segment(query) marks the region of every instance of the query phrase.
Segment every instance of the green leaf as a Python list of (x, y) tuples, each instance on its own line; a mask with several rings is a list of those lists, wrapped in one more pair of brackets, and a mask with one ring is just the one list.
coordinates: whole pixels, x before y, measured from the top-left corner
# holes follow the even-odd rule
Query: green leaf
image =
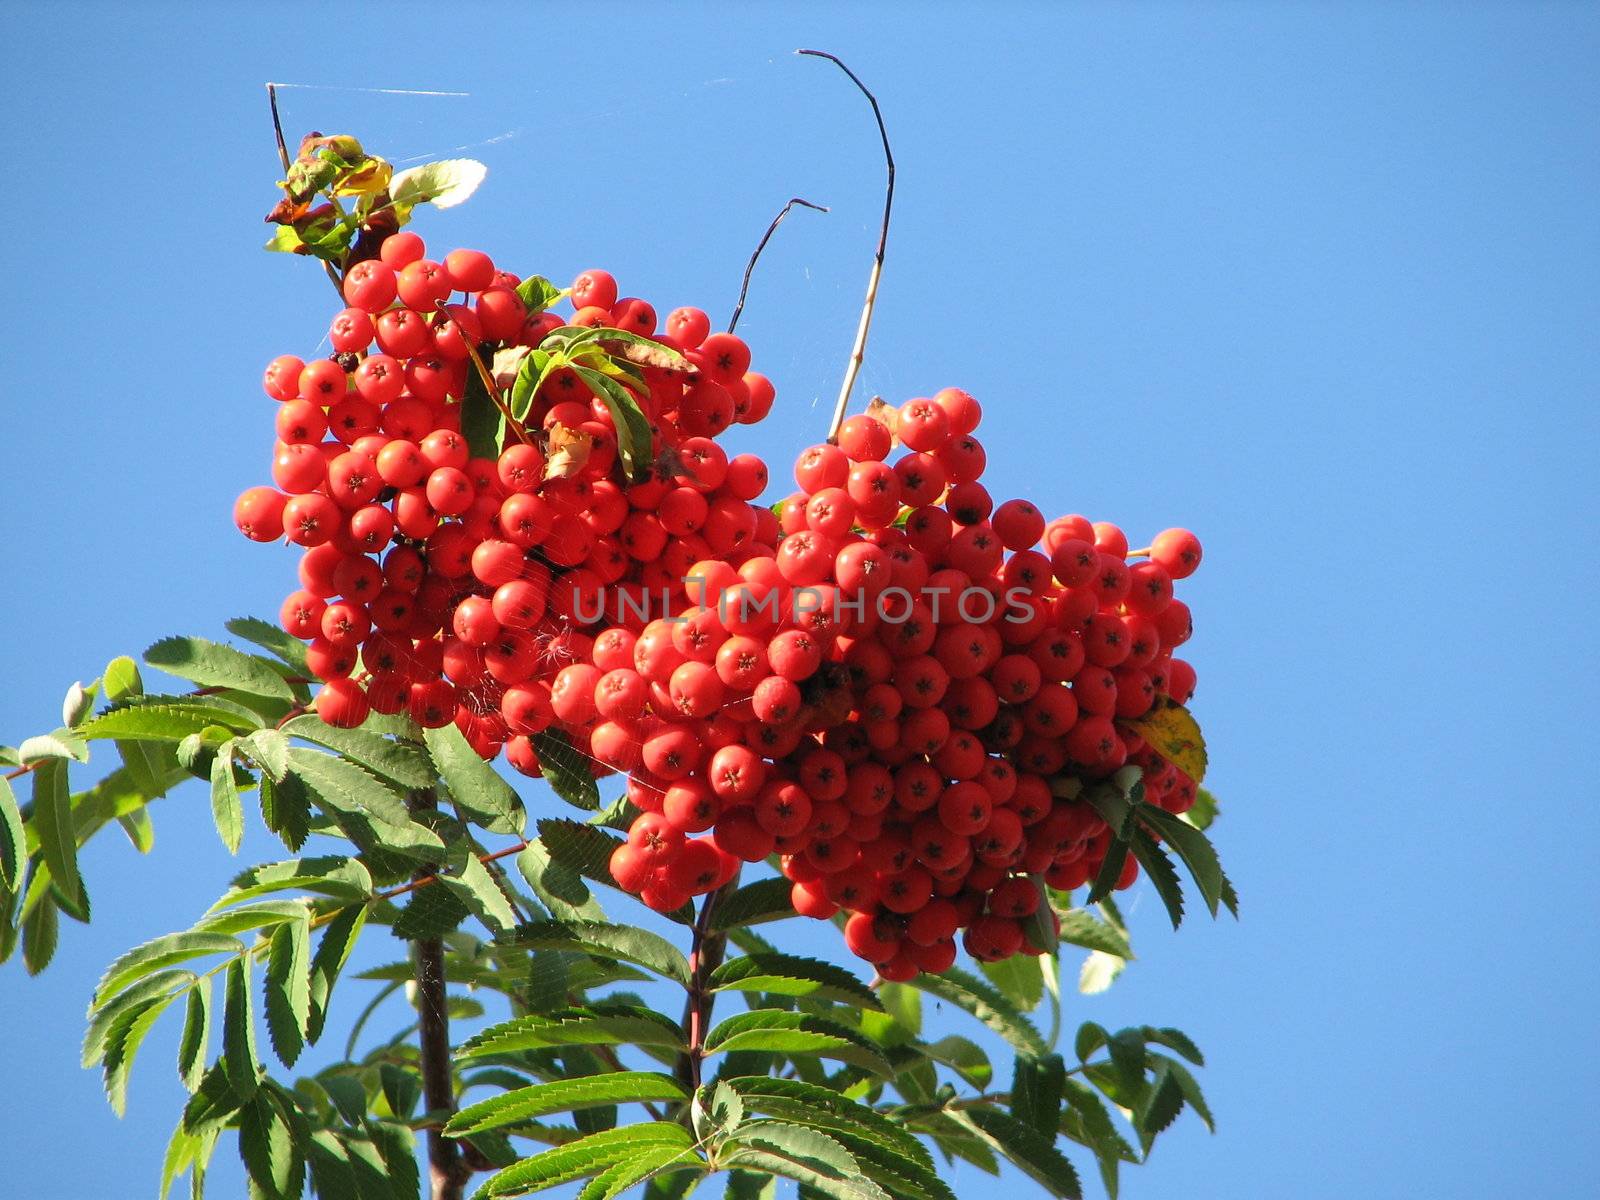
[(210, 1034), (211, 994), (211, 981), (209, 977), (196, 977), (188, 992), (184, 1025), (180, 1038), (177, 1061), (179, 1077), (186, 1089), (192, 1093), (198, 1088), (206, 1068), (206, 1057)]
[(239, 741), (238, 746), (267, 774), (279, 783), (287, 777), (289, 770), (289, 742), (284, 733), (276, 729), (262, 729), (254, 732)]
[(102, 675), (102, 684), (104, 695), (109, 702), (115, 704), (130, 696), (136, 696), (143, 693), (143, 685), (137, 665), (131, 657), (120, 656), (110, 661)]
[(558, 288), (547, 279), (538, 275), (530, 275), (522, 280), (515, 290), (530, 314), (541, 312), (560, 300), (568, 293)]
[[(122, 828), (137, 851), (142, 854), (148, 854), (153, 848), (155, 834), (153, 823), (146, 808), (141, 807), (117, 817), (118, 825)], [(80, 833), (80, 837), (87, 836)]]
[(790, 1178), (830, 1200), (889, 1200), (889, 1195), (865, 1173), (854, 1155), (836, 1138), (819, 1130), (784, 1122), (764, 1120), (747, 1124), (738, 1131), (739, 1148), (726, 1162), (764, 1170)]
[(288, 1200), (299, 1195), (299, 1189), (291, 1187), (296, 1174), (297, 1158), (293, 1145), (292, 1133), (286, 1117), (266, 1092), (262, 1090), (241, 1111), (239, 1125), (239, 1151), (251, 1181), (268, 1200)]
[(1127, 959), (1097, 950), (1085, 957), (1080, 970), (1078, 987), (1081, 994), (1092, 995), (1105, 992), (1120, 975), (1127, 965)]
[(228, 1080), (235, 1094), (244, 1099), (253, 1096), (257, 1088), (260, 1066), (255, 1040), (250, 983), (250, 955), (242, 954), (227, 963), (224, 996), (223, 1055), (222, 1063)]
[(560, 922), (548, 920), (518, 927), (514, 943), (544, 949), (578, 951), (635, 963), (687, 987), (690, 981), (690, 966), (680, 951), (664, 938), (640, 928), (585, 921)]
[(987, 1086), (993, 1075), (993, 1069), (988, 1055), (975, 1043), (966, 1038), (955, 1035), (948, 1035), (936, 1041), (920, 1047), (928, 1057), (953, 1069), (967, 1082), (975, 1087), (982, 1088)]
[(211, 802), (213, 818), (219, 835), (230, 854), (237, 853), (244, 831), (243, 812), (239, 789), (234, 772), (233, 744), (231, 741), (220, 748), (211, 765)]
[(1044, 983), (1041, 968), (1042, 958), (1024, 954), (1016, 954), (1004, 960), (980, 963), (980, 969), (1001, 993), (1022, 1012), (1032, 1012), (1037, 1008), (1043, 997)]
[[(1216, 917), (1219, 904), (1223, 898), (1223, 885), (1226, 878), (1214, 847), (1203, 832), (1157, 806), (1145, 804), (1138, 811), (1142, 820), (1160, 834), (1185, 863), (1212, 916)], [(1236, 897), (1232, 897), (1230, 888), (1229, 896), (1236, 902), (1229, 904), (1230, 911), (1237, 917)]]
[(29, 910), (23, 920), (22, 931), (23, 961), (29, 975), (37, 975), (48, 965), (55, 953), (59, 936), (57, 908), (51, 894), (47, 892), (42, 899)]
[(345, 901), (365, 900), (371, 895), (372, 881), (369, 871), (359, 859), (341, 856), (317, 856), (259, 865), (251, 868), (234, 877), (231, 888), (211, 908), (211, 912), (265, 895), (287, 890), (301, 890)]
[(791, 897), (791, 883), (786, 879), (774, 878), (761, 880), (742, 887), (722, 899), (713, 911), (712, 931), (717, 932), (784, 918), (794, 915)]
[(598, 1132), (523, 1160), (491, 1177), (475, 1194), (474, 1200), (520, 1195), (590, 1176), (649, 1148), (689, 1149), (693, 1141), (685, 1127), (671, 1122), (646, 1122), (637, 1125)]
[(103, 1081), (109, 1103), (119, 1117), (125, 1114), (127, 1084), (134, 1058), (145, 1037), (161, 1014), (174, 998), (176, 994), (164, 994), (125, 1008), (107, 1031), (103, 1064)]
[(73, 730), (62, 729), (52, 733), (33, 736), (24, 740), (18, 749), (18, 756), (24, 765), (42, 759), (57, 758), (69, 758), (81, 762), (88, 762), (88, 750), (83, 738), (79, 737)]
[[(278, 625), (250, 617), (229, 619), (224, 626), (236, 636), (248, 641), (277, 655), (299, 675), (306, 676), (310, 674), (306, 657), (306, 644), (283, 631)], [(131, 663), (131, 659), (117, 660)]]
[(1045, 955), (1055, 955), (1059, 949), (1060, 938), (1050, 901), (1050, 893), (1041, 875), (1036, 874), (1029, 877), (1035, 887), (1039, 901), (1034, 911), (1023, 922), (1024, 934), (1029, 944), (1042, 950)]
[(616, 1164), (594, 1177), (579, 1195), (578, 1200), (613, 1200), (641, 1182), (656, 1175), (665, 1168), (680, 1162), (700, 1165), (701, 1161), (691, 1148), (676, 1148), (672, 1144), (647, 1148)]
[(740, 1097), (747, 1111), (767, 1114), (784, 1120), (838, 1132), (843, 1131), (868, 1139), (930, 1171), (935, 1166), (925, 1147), (901, 1126), (870, 1107), (853, 1100), (830, 1088), (769, 1076), (742, 1076), (724, 1081)]
[(517, 923), (517, 916), (489, 868), (475, 856), (469, 856), (460, 871), (453, 875), (438, 876), (441, 885), (450, 891), (497, 936), (511, 930)]
[(604, 921), (605, 913), (578, 872), (565, 863), (554, 861), (549, 849), (541, 839), (535, 838), (517, 855), (516, 862), (517, 868), (540, 901), (549, 909), (552, 916), (559, 920)]
[(850, 1063), (887, 1078), (895, 1074), (878, 1047), (868, 1038), (844, 1025), (826, 1018), (805, 1013), (761, 1008), (722, 1020), (707, 1036), (704, 1043), (707, 1056), (741, 1050), (755, 1050), (802, 1056), (814, 1055)]
[(491, 832), (520, 836), (527, 817), (515, 792), (493, 767), (473, 750), (453, 721), (438, 729), (427, 729), (424, 735), (429, 755), (456, 803), (475, 822)]
[(1100, 869), (1093, 881), (1085, 902), (1092, 904), (1109, 897), (1119, 881), (1130, 846), (1129, 841), (1117, 836), (1110, 842)]
[(1018, 1055), (1015, 1060), (1010, 1103), (1011, 1112), (1019, 1121), (1031, 1126), (1043, 1136), (1053, 1140), (1058, 1129), (1065, 1077), (1065, 1065), (1059, 1054), (1052, 1054), (1040, 1058)]
[(458, 1057), (467, 1058), (560, 1046), (637, 1044), (682, 1048), (683, 1032), (678, 1023), (652, 1010), (638, 1006), (617, 1004), (596, 1004), (592, 1006), (557, 1009), (547, 1013), (527, 1014), (487, 1029), (468, 1040), (458, 1051)]
[(532, 736), (531, 740), (543, 775), (557, 795), (572, 806), (593, 812), (599, 808), (598, 785), (590, 770), (589, 759), (575, 749), (564, 734), (551, 728)]
[(728, 1173), (728, 1181), (723, 1200), (777, 1200), (778, 1176), (764, 1172), (735, 1169)]
[(43, 760), (33, 771), (32, 803), (33, 827), (38, 837), (41, 854), (60, 893), (60, 899), (71, 914), (87, 919), (87, 896), (79, 872), (77, 858), (77, 837), (68, 785), (67, 763), (59, 758)]
[(178, 742), (211, 726), (219, 724), (237, 733), (248, 733), (255, 727), (249, 720), (220, 706), (206, 703), (173, 701), (164, 703), (141, 704), (109, 710), (79, 727), (78, 734), (87, 739), (131, 739)]
[(567, 818), (544, 818), (537, 822), (538, 840), (544, 845), (550, 858), (587, 878), (620, 890), (620, 886), (610, 872), (609, 861), (612, 854), (625, 840), (597, 827)]
[(1126, 937), (1112, 926), (1083, 909), (1074, 909), (1060, 913), (1061, 925), (1061, 940), (1086, 949), (1097, 950), (1122, 959), (1130, 959), (1134, 957)]
[(961, 1008), (982, 1022), (1025, 1054), (1042, 1055), (1049, 1051), (1039, 1032), (1014, 1004), (992, 986), (957, 968), (952, 968), (940, 975), (921, 974), (909, 981), (912, 985)]
[(649, 421), (632, 395), (612, 378), (591, 368), (574, 364), (572, 370), (604, 403), (617, 433), (619, 455), (627, 478), (633, 480), (640, 479), (650, 469), (654, 459), (653, 446), (653, 432)]
[(414, 824), (404, 798), (360, 766), (339, 757), (299, 748), (289, 750), (290, 769), (303, 779), (325, 807), (335, 812), (352, 812), (380, 823), (402, 828)]
[(1181, 886), (1175, 869), (1165, 851), (1142, 828), (1133, 831), (1130, 841), (1130, 847), (1166, 908), (1174, 929), (1181, 925), (1184, 909)]
[(444, 1133), (455, 1138), (483, 1130), (502, 1127), (552, 1113), (600, 1106), (651, 1101), (680, 1102), (688, 1098), (688, 1091), (671, 1077), (655, 1072), (625, 1071), (530, 1086), (507, 1092), (460, 1110), (446, 1124)]
[(1053, 1145), (1054, 1133), (1047, 1139), (1014, 1118), (995, 1109), (973, 1108), (964, 1113), (966, 1117), (998, 1151), (1053, 1196), (1068, 1200), (1081, 1200), (1081, 1184), (1074, 1166)]
[(99, 1008), (130, 984), (156, 972), (199, 957), (220, 953), (241, 954), (245, 948), (237, 938), (215, 933), (188, 931), (156, 938), (126, 952), (109, 966), (96, 987), (91, 1011)]
[(487, 166), (473, 159), (447, 159), (433, 162), (395, 173), (388, 188), (391, 200), (397, 206), (412, 207), (425, 202), (440, 208), (452, 207), (466, 200), (479, 186), (487, 174)]
[(173, 637), (159, 641), (146, 650), (144, 657), (147, 664), (206, 687), (219, 687), (290, 702), (294, 701), (294, 693), (277, 668), (266, 660), (225, 645), (191, 637)]
[(1189, 1070), (1176, 1060), (1164, 1055), (1151, 1054), (1151, 1057), (1161, 1063), (1170, 1078), (1175, 1081), (1184, 1098), (1211, 1132), (1215, 1132), (1214, 1119), (1197, 1081)]
[(286, 1067), (292, 1067), (302, 1051), (310, 1013), (309, 975), (310, 969), (310, 910), (301, 904), (301, 918), (277, 925), (270, 938), (264, 990), (264, 1008), (269, 1036), (275, 1051)]
[(63, 700), (62, 713), (62, 725), (69, 729), (80, 723), (92, 709), (95, 696), (98, 690), (98, 681), (87, 688), (79, 681), (72, 684)]
[(156, 973), (123, 990), (112, 1001), (92, 1013), (85, 1035), (81, 1053), (81, 1065), (86, 1068), (94, 1065), (104, 1058), (108, 1036), (115, 1022), (128, 1011), (167, 994), (179, 985), (191, 985), (197, 977), (193, 972), (174, 969)]
[(449, 889), (436, 886), (423, 886), (414, 891), (410, 900), (392, 926), (392, 931), (396, 937), (411, 941), (436, 939), (455, 930), (470, 915), (470, 911), (457, 894)]
[(22, 867), (26, 857), (26, 840), (22, 816), (9, 780), (0, 777), (0, 886), (13, 891), (20, 890)]
[(435, 776), (426, 757), (418, 748), (392, 740), (365, 728), (345, 729), (329, 726), (313, 713), (291, 719), (281, 728), (284, 734), (313, 742), (332, 750), (401, 788), (421, 789), (431, 787)]
[(1154, 1074), (1141, 1105), (1134, 1111), (1133, 1120), (1146, 1154), (1158, 1134), (1170, 1127), (1182, 1110), (1185, 1101), (1182, 1089), (1170, 1070), (1172, 1061), (1160, 1056), (1154, 1066)]
[(333, 985), (344, 966), (366, 921), (369, 909), (363, 904), (353, 904), (341, 910), (325, 928), (311, 963), (309, 981), (310, 1014), (306, 1031), (307, 1041), (314, 1044), (321, 1038)]
[(922, 1015), (921, 992), (898, 982), (884, 981), (877, 990), (878, 999), (884, 1011), (888, 1013), (900, 1030), (912, 1037), (920, 1036), (922, 1029)]
[(832, 1001), (882, 1011), (883, 1005), (875, 994), (849, 971), (821, 960), (778, 954), (757, 954), (728, 959), (711, 974), (706, 986), (713, 992), (725, 990), (766, 993)]

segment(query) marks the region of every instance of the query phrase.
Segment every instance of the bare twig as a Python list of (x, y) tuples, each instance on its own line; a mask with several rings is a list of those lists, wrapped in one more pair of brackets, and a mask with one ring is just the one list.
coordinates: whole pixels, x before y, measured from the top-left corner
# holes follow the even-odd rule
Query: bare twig
[(836, 443), (839, 429), (845, 418), (851, 392), (864, 359), (866, 345), (884, 261), (894, 192), (895, 166), (886, 129), (877, 98), (838, 57), (825, 51), (800, 49), (797, 54), (827, 59), (839, 67), (868, 99), (881, 136), (887, 171), (887, 179), (884, 209), (879, 238), (857, 333), (828, 432), (827, 442)]
[(760, 240), (748, 262), (745, 270), (737, 303), (730, 318), (727, 331), (733, 333), (743, 309), (753, 271), (763, 251), (776, 230), (794, 206), (799, 205), (824, 213), (831, 211), (825, 206), (816, 204), (799, 197), (795, 197), (790, 199), (773, 219)]
[[(282, 168), (287, 179), (291, 163), (283, 132), (277, 101), (277, 84), (269, 82), (265, 85), (268, 94), (277, 151)], [(339, 274), (330, 262), (322, 260), (325, 271), (336, 292), (343, 296), (341, 280)]]
[(725, 932), (711, 930), (714, 912), (720, 900), (737, 886), (738, 878), (737, 874), (723, 887), (708, 894), (703, 901), (695, 923), (689, 959), (690, 979), (682, 1022), (688, 1048), (680, 1055), (677, 1065), (677, 1078), (691, 1091), (701, 1085), (704, 1043), (716, 994), (706, 987), (707, 980), (722, 962), (726, 952), (727, 936)]

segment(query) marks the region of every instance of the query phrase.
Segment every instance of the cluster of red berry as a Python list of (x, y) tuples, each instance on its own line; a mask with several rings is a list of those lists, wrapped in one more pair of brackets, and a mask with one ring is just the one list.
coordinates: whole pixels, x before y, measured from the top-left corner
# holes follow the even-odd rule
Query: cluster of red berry
[[(680, 307), (659, 331), (656, 311), (595, 270), (574, 282), (570, 322), (525, 304), (516, 279), (473, 250), (431, 261), (416, 235), (399, 233), (347, 274), (326, 360), (275, 359), (265, 389), (279, 403), (273, 481), (240, 496), (234, 518), (247, 537), (302, 545), (299, 588), (283, 603), (283, 628), (309, 642), (308, 665), (324, 684), (315, 708), (333, 726), (404, 711), (428, 728), (454, 722), (477, 752), (539, 775), (536, 739), (558, 733), (600, 773), (623, 772), (638, 816), (609, 865), (618, 883), (667, 911), (732, 879), (741, 864), (779, 855), (798, 913), (824, 918), (847, 908), (846, 944), (890, 979), (946, 968), (961, 932), (972, 956), (992, 960), (1043, 949), (1028, 931), (1042, 900), (1036, 878), (1071, 889), (1099, 870), (1111, 833), (1075, 789), (1132, 761), (1144, 767), (1147, 798), (1179, 812), (1194, 802), (1194, 783), (1152, 753), (1123, 721), (1189, 697), (1195, 673), (1171, 652), (1189, 636), (1189, 612), (1171, 589), (1200, 562), (1198, 541), (1170, 529), (1132, 563), (1121, 530), (1074, 516), (1049, 522), (1026, 500), (994, 505), (984, 485), (978, 402), (958, 389), (844, 422), (837, 439), (799, 456), (796, 493), (774, 511), (751, 503), (767, 486), (767, 467), (753, 454), (730, 458), (714, 439), (732, 423), (760, 421), (775, 395), (739, 337), (711, 331), (705, 312)], [(568, 324), (652, 339), (675, 354), (637, 370), (651, 436), (649, 477), (626, 476), (612, 409), (570, 368), (550, 371), (496, 459), (473, 457), (461, 423), (469, 372), (495, 347), (534, 347)]]

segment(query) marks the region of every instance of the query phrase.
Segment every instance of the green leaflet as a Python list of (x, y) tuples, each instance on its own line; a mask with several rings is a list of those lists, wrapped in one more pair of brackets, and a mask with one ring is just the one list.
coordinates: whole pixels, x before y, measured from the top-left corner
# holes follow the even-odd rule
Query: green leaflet
[(741, 1097), (747, 1111), (763, 1113), (791, 1121), (816, 1124), (822, 1128), (843, 1129), (872, 1140), (930, 1170), (934, 1162), (921, 1143), (904, 1128), (872, 1108), (845, 1097), (832, 1089), (770, 1076), (732, 1077), (724, 1082)]
[(335, 751), (377, 775), (402, 788), (430, 788), (434, 781), (433, 772), (425, 755), (416, 748), (390, 739), (365, 728), (345, 729), (329, 726), (313, 713), (292, 718), (281, 728), (284, 734), (310, 741)]
[(444, 1129), (448, 1135), (460, 1137), (485, 1129), (497, 1128), (551, 1113), (607, 1105), (651, 1101), (682, 1101), (689, 1095), (684, 1087), (671, 1077), (655, 1072), (627, 1071), (523, 1087), (464, 1108), (452, 1117)]
[(237, 853), (243, 836), (244, 826), (243, 812), (239, 788), (234, 772), (233, 741), (221, 746), (212, 762), (210, 772), (212, 814), (219, 835), (230, 854)]
[(705, 1038), (706, 1055), (743, 1050), (756, 1050), (795, 1055), (815, 1055), (847, 1062), (886, 1078), (893, 1076), (894, 1072), (875, 1043), (861, 1034), (835, 1021), (805, 1013), (766, 1009), (738, 1014), (719, 1023)]
[(982, 1022), (1025, 1054), (1041, 1055), (1047, 1052), (1048, 1048), (1039, 1032), (1021, 1012), (995, 988), (958, 968), (952, 968), (940, 975), (921, 974), (909, 982), (914, 986), (961, 1008)]
[(691, 1148), (678, 1148), (669, 1144), (648, 1148), (614, 1165), (595, 1177), (579, 1195), (578, 1200), (613, 1200), (641, 1182), (656, 1175), (664, 1169), (679, 1163), (701, 1165), (701, 1161)]
[(523, 1160), (491, 1177), (475, 1194), (474, 1200), (520, 1195), (590, 1176), (632, 1157), (647, 1148), (669, 1148), (685, 1152), (692, 1144), (691, 1134), (679, 1124), (668, 1122), (647, 1122), (641, 1124), (595, 1133)]
[(1082, 1200), (1081, 1182), (1072, 1163), (1053, 1146), (1054, 1137), (1045, 1138), (1014, 1118), (995, 1109), (979, 1107), (965, 1111), (961, 1116), (1001, 1153), (1054, 1197), (1064, 1200)]
[(41, 761), (32, 773), (33, 826), (38, 836), (42, 857), (59, 892), (59, 899), (70, 915), (87, 920), (87, 895), (79, 873), (77, 859), (77, 835), (68, 787), (67, 763), (64, 759), (52, 758)]
[(127, 1082), (136, 1053), (155, 1022), (177, 994), (169, 993), (145, 1000), (126, 1008), (110, 1026), (105, 1039), (103, 1066), (103, 1079), (108, 1100), (114, 1112), (120, 1117), (125, 1113)]
[(238, 955), (244, 951), (244, 945), (235, 937), (214, 933), (187, 931), (153, 939), (124, 953), (106, 971), (97, 985), (91, 1010), (97, 1009), (130, 984), (154, 972), (203, 956), (222, 953)]
[(1220, 902), (1225, 904), (1237, 918), (1237, 900), (1227, 879), (1215, 850), (1206, 835), (1192, 825), (1156, 806), (1145, 804), (1139, 810), (1139, 817), (1160, 834), (1185, 863), (1212, 916), (1216, 916)]
[(197, 977), (193, 972), (174, 969), (155, 973), (124, 990), (109, 1003), (92, 1013), (85, 1035), (81, 1055), (81, 1065), (85, 1067), (93, 1066), (104, 1058), (106, 1044), (112, 1025), (129, 1010), (170, 992), (177, 986), (191, 984)]
[[(224, 623), (229, 632), (277, 655), (292, 669), (302, 676), (309, 675), (306, 657), (306, 644), (288, 634), (276, 624), (249, 617), (231, 619)], [(109, 692), (110, 671), (108, 667), (107, 677), (108, 698), (116, 700)], [(128, 662), (131, 666), (132, 659), (120, 659), (116, 662)]]
[(454, 724), (450, 723), (441, 728), (425, 730), (424, 737), (434, 766), (444, 781), (457, 805), (472, 817), (473, 821), (491, 832), (520, 836), (526, 821), (526, 815), (515, 792), (493, 767), (475, 752)]
[(253, 867), (234, 878), (231, 889), (211, 907), (213, 911), (279, 891), (302, 890), (346, 901), (364, 900), (371, 894), (372, 880), (366, 866), (356, 858), (337, 856), (321, 856), (295, 859)]
[(175, 700), (161, 703), (139, 704), (110, 710), (80, 726), (77, 732), (86, 739), (128, 739), (178, 742), (213, 725), (220, 725), (242, 735), (258, 727), (251, 719), (218, 704)]
[(342, 758), (300, 748), (292, 748), (288, 755), (291, 770), (306, 782), (325, 807), (337, 812), (351, 812), (385, 825), (404, 828), (414, 824), (404, 798), (363, 768)]
[(615, 958), (642, 966), (688, 987), (690, 978), (689, 964), (680, 951), (664, 938), (639, 928), (586, 921), (546, 921), (518, 927), (515, 943), (542, 949), (572, 950)]
[(292, 702), (295, 695), (277, 667), (268, 661), (228, 646), (193, 637), (173, 637), (159, 641), (146, 650), (144, 657), (147, 664), (206, 687), (220, 687), (259, 696)]
[(497, 936), (509, 931), (517, 924), (517, 916), (489, 868), (475, 856), (469, 855), (462, 867), (456, 874), (439, 876), (439, 883), (453, 894)]
[(285, 1066), (292, 1067), (303, 1049), (310, 1015), (310, 910), (301, 903), (299, 918), (277, 925), (270, 938), (264, 989), (264, 1008), (269, 1037), (276, 1053)]
[(544, 777), (558, 796), (575, 807), (593, 812), (599, 808), (598, 785), (590, 771), (587, 758), (575, 749), (565, 735), (555, 730), (546, 730), (532, 736), (531, 740)]
[(528, 1014), (494, 1026), (474, 1036), (459, 1048), (457, 1056), (465, 1058), (569, 1045), (606, 1045), (629, 1044), (662, 1046), (683, 1049), (683, 1031), (677, 1023), (657, 1012), (640, 1006), (602, 1003), (588, 1006), (557, 1009), (547, 1013)]
[(225, 975), (223, 1041), (223, 1067), (228, 1081), (236, 1095), (244, 1100), (253, 1096), (257, 1088), (260, 1066), (255, 1041), (250, 983), (250, 955), (241, 954), (228, 963)]
[(1182, 890), (1176, 871), (1166, 853), (1142, 827), (1132, 831), (1129, 846), (1166, 908), (1174, 929), (1180, 928), (1184, 913)]
[(713, 991), (730, 990), (767, 993), (834, 1001), (881, 1011), (884, 1007), (876, 995), (847, 970), (825, 961), (780, 954), (757, 954), (728, 959), (712, 973), (706, 985)]
[(774, 878), (757, 881), (740, 888), (720, 901), (713, 913), (712, 927), (715, 932), (784, 918), (793, 915), (794, 911), (790, 896), (791, 884), (787, 879)]
[(209, 1043), (212, 987), (210, 977), (197, 977), (187, 994), (185, 1020), (180, 1039), (177, 1060), (179, 1078), (191, 1094), (198, 1088), (206, 1067), (206, 1056)]
[(1097, 950), (1124, 959), (1130, 959), (1134, 957), (1126, 937), (1111, 925), (1083, 909), (1074, 909), (1060, 913), (1061, 925), (1060, 940), (1086, 949)]
[(9, 781), (0, 777), (0, 885), (14, 891), (19, 889), (25, 853), (26, 841), (21, 812)]

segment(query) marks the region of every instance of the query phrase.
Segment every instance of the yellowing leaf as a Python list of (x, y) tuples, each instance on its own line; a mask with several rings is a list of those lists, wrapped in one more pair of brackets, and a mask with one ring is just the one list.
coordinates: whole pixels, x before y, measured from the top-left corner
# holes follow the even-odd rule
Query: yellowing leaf
[(1207, 756), (1204, 741), (1197, 722), (1187, 709), (1179, 704), (1153, 710), (1142, 718), (1125, 722), (1125, 726), (1142, 737), (1153, 751), (1185, 773), (1197, 784), (1203, 779), (1207, 765)]

